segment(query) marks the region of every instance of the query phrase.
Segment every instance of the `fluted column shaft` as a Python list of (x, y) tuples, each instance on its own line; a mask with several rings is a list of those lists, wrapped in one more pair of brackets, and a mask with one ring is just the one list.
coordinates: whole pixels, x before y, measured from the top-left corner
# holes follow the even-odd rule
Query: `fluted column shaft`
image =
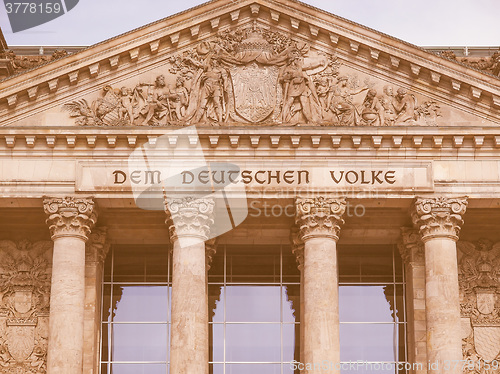
[[(336, 245), (340, 228), (343, 223), (342, 216), (346, 208), (345, 200), (319, 197), (308, 199), (296, 199), (296, 222), (299, 227), (300, 237), (304, 244), (303, 277), (303, 319), (303, 363), (307, 366), (303, 373), (312, 374), (318, 374), (324, 371), (319, 364), (326, 361), (331, 365), (333, 374), (340, 371), (335, 369), (340, 360), (339, 323), (338, 296), (338, 273)], [(308, 366), (313, 368), (308, 370)]]
[(172, 295), (171, 318), (170, 374), (193, 373), (208, 374), (209, 349), (208, 332), (208, 313), (207, 268), (205, 242), (209, 237), (210, 227), (213, 222), (213, 214), (214, 202), (208, 199), (187, 198), (169, 199), (166, 203), (166, 208), (169, 218), (167, 218), (173, 249)]
[(44, 199), (44, 209), (48, 217), (46, 221), (48, 225), (54, 243), (51, 286), (47, 370), (48, 374), (82, 374), (84, 332), (85, 267), (85, 245), (91, 230), (97, 219), (97, 213), (93, 200), (71, 197)]
[(414, 225), (419, 229), (425, 249), (426, 308), (427, 338), (427, 358), (429, 362), (429, 373), (437, 373), (458, 374), (462, 372), (460, 364), (454, 364), (462, 360), (462, 346), (458, 274), (456, 241), (463, 221), (461, 216), (466, 212), (467, 198), (454, 198), (434, 197), (432, 198), (417, 198), (411, 212)]

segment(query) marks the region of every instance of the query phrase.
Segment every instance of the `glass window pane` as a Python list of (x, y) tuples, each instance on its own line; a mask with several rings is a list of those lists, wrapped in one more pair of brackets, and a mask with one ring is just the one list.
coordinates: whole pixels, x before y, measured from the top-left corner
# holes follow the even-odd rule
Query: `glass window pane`
[(101, 361), (108, 361), (109, 353), (109, 338), (111, 326), (110, 324), (102, 324), (101, 331), (101, 340), (102, 344), (101, 351)]
[(116, 322), (167, 322), (169, 319), (169, 310), (168, 305), (169, 287), (165, 286), (133, 285), (115, 285), (113, 288), (113, 303), (115, 306), (113, 321)]
[(280, 362), (281, 341), (280, 336), (280, 324), (226, 324), (226, 361), (253, 362)]
[(162, 361), (166, 362), (167, 358), (167, 324), (113, 324), (112, 333), (112, 361)]
[(166, 374), (166, 364), (111, 364), (111, 374)]
[(243, 282), (247, 283), (254, 282), (280, 282), (280, 246), (250, 246), (241, 245), (237, 246), (226, 246), (227, 257), (226, 261), (227, 265), (227, 277), (226, 281), (232, 283)]
[(341, 361), (388, 361), (392, 362), (396, 360), (396, 333), (394, 324), (354, 324), (348, 323), (346, 324), (340, 323), (340, 355)]
[(279, 285), (275, 286), (231, 286), (226, 286), (226, 320), (229, 322), (280, 322), (280, 289)]
[(284, 285), (282, 289), (283, 316), (282, 319), (283, 322), (300, 322), (300, 285)]
[(290, 362), (294, 360), (300, 361), (300, 324), (282, 324), (283, 334), (283, 361)]
[(280, 374), (281, 367), (280, 364), (226, 364), (226, 374), (257, 374), (255, 373), (262, 374)]
[(224, 369), (223, 364), (210, 364), (209, 367), (209, 374), (224, 374)]
[(113, 277), (115, 282), (167, 282), (168, 266), (168, 250), (167, 246), (159, 247), (150, 247), (124, 246), (115, 247), (114, 254), (114, 262)]
[(392, 285), (383, 286), (379, 285), (341, 285), (339, 288), (339, 318), (341, 322), (394, 322), (393, 314), (389, 300), (393, 302), (394, 296), (393, 297), (394, 290)]
[(224, 324), (209, 324), (209, 339), (210, 337), (209, 351), (210, 355), (209, 360), (213, 362), (224, 362)]
[(339, 246), (338, 258), (340, 282), (385, 282), (383, 283), (393, 282), (393, 269), (392, 246), (344, 246)]

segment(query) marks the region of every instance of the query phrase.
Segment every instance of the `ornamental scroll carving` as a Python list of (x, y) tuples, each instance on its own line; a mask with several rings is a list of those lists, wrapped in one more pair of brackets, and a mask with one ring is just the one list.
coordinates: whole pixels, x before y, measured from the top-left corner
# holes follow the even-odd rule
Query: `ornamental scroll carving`
[(345, 224), (342, 217), (346, 209), (346, 203), (345, 198), (328, 198), (320, 196), (315, 198), (298, 198), (296, 201), (296, 223), (299, 228), (300, 238), (303, 241), (315, 237), (329, 237), (338, 240), (341, 225)]
[(214, 222), (214, 208), (215, 204), (213, 199), (205, 198), (188, 197), (179, 198), (170, 198), (165, 201), (165, 208), (167, 215), (166, 223), (169, 227), (169, 233), (172, 242), (182, 237), (197, 237), (205, 241), (210, 237), (210, 229)]
[(417, 198), (410, 212), (414, 226), (419, 230), (423, 241), (438, 237), (447, 237), (456, 241), (458, 238), (463, 221), (462, 217), (466, 210), (467, 204), (467, 197), (454, 198), (450, 198), (439, 196), (438, 197), (422, 198)]
[(424, 245), (421, 239), (419, 231), (412, 228), (402, 227), (401, 230), (401, 239), (397, 245), (401, 256), (404, 263), (407, 264), (414, 262), (423, 263), (425, 260), (424, 249)]
[(60, 236), (80, 236), (87, 240), (91, 231), (97, 220), (97, 210), (93, 200), (86, 198), (64, 197), (62, 198), (54, 198), (44, 199), (44, 210), (48, 217), (46, 221), (53, 239)]
[(11, 374), (46, 373), (46, 365), (50, 295), (51, 269), (51, 262), (53, 243), (49, 241), (41, 241), (33, 243), (26, 240), (18, 242), (3, 240), (0, 244), (0, 373)]
[(62, 105), (75, 120), (77, 125), (90, 126), (180, 126), (192, 124), (220, 125), (225, 124), (311, 124), (329, 126), (388, 126), (400, 124), (436, 125), (440, 112), (439, 104), (431, 100), (418, 100), (416, 95), (401, 87), (378, 84), (367, 79), (361, 84), (358, 74), (341, 70), (341, 62), (336, 56), (315, 50), (308, 43), (293, 40), (288, 35), (254, 26), (219, 33), (210, 40), (201, 42), (195, 47), (170, 57), (154, 80), (138, 82), (132, 85), (113, 86), (107, 85), (102, 88), (101, 96), (91, 100), (81, 99)]
[(485, 369), (485, 363), (492, 363), (495, 359), (497, 365), (500, 360), (500, 241), (494, 244), (488, 240), (482, 239), (475, 242), (457, 242), (459, 262), (459, 281), (461, 301), (461, 315), (464, 322), (463, 347), (464, 360), (475, 362), (475, 370), (466, 367), (465, 373), (484, 373), (497, 372)]

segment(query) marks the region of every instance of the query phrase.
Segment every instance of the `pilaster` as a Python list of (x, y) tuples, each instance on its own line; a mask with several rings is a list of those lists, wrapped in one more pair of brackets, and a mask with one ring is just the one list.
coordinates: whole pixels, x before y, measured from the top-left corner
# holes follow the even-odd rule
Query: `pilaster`
[(406, 279), (406, 299), (408, 346), (408, 362), (413, 363), (422, 364), (422, 370), (416, 370), (417, 367), (411, 369), (411, 374), (420, 374), (427, 373), (426, 331), (425, 300), (425, 270), (424, 245), (417, 230), (411, 228), (401, 227), (401, 238), (398, 244), (398, 248), (404, 263)]

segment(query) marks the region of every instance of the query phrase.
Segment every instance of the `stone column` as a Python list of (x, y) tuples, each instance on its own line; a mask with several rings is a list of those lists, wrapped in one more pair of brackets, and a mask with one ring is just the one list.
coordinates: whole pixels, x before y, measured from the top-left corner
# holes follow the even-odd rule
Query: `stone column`
[(193, 373), (208, 374), (209, 349), (208, 332), (208, 303), (205, 241), (209, 238), (210, 228), (213, 223), (214, 202), (210, 199), (198, 199), (190, 197), (167, 199), (166, 204), (166, 209), (169, 216), (166, 222), (169, 226), (169, 231), (173, 247), (172, 297), (171, 318), (170, 374), (176, 374)]
[(85, 244), (97, 219), (97, 210), (92, 199), (69, 197), (62, 198), (49, 198), (44, 200), (44, 209), (48, 217), (46, 221), (48, 225), (54, 244), (51, 287), (47, 368), (48, 374), (82, 374), (84, 332), (85, 264)]
[(427, 373), (427, 349), (426, 347), (427, 335), (425, 309), (425, 270), (424, 245), (422, 241), (418, 230), (412, 228), (404, 227), (401, 230), (401, 239), (398, 246), (405, 268), (406, 282), (406, 291), (405, 295), (406, 301), (408, 345), (408, 362), (421, 365), (421, 370), (419, 366), (412, 367), (409, 374), (422, 374)]
[[(315, 198), (296, 199), (296, 222), (299, 228), (300, 238), (304, 243), (303, 292), (304, 314), (302, 320), (304, 324), (303, 361), (306, 365), (327, 361), (333, 364), (332, 374), (341, 372), (335, 369), (336, 364), (340, 361), (338, 293), (338, 273), (336, 245), (341, 224), (345, 223), (342, 218), (346, 208), (345, 199), (338, 199), (319, 197)], [(317, 365), (317, 367), (303, 372), (318, 374), (323, 373), (324, 369)]]
[(429, 362), (428, 373), (435, 373), (458, 374), (462, 372), (461, 365), (455, 363), (462, 359), (462, 348), (457, 253), (457, 248), (456, 244), (463, 221), (462, 216), (466, 212), (467, 201), (466, 197), (458, 198), (433, 197), (429, 198), (417, 198), (411, 210), (411, 214), (414, 225), (419, 230), (425, 248), (426, 310), (427, 336), (427, 358)]

